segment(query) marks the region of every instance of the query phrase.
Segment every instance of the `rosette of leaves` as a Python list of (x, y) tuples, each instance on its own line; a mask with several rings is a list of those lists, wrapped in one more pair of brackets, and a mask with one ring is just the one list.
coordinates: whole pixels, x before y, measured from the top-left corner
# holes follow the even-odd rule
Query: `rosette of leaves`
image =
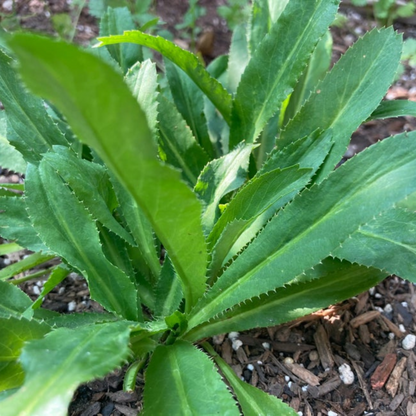
[[(238, 415), (296, 415), (294, 411), (277, 399), (239, 380), (208, 343), (200, 343), (215, 334), (281, 324), (360, 293), (392, 273), (415, 282), (416, 132), (405, 133), (385, 139), (338, 167), (354, 130), (368, 119), (416, 113), (414, 103), (381, 101), (396, 73), (401, 53), (402, 39), (390, 27), (365, 34), (328, 73), (330, 42), (327, 32), (339, 6), (337, 0), (293, 0), (286, 2), (255, 0), (248, 27), (236, 27), (228, 56), (220, 56), (205, 69), (196, 56), (163, 39), (136, 30), (103, 38), (94, 53), (58, 41), (19, 33), (8, 39), (9, 51), (0, 53), (0, 100), (4, 104), (2, 142), (16, 158), (14, 166), (24, 167), (24, 188), (18, 195), (11, 185), (2, 184), (0, 234), (11, 243), (35, 252), (21, 265), (2, 269), (0, 285), (0, 370), (2, 415), (65, 415), (72, 395), (79, 384), (103, 375), (128, 362), (125, 389), (134, 389), (138, 371), (145, 371), (144, 406), (145, 415)], [(104, 307), (104, 313), (60, 315), (41, 308), (42, 299), (72, 270), (85, 277), (92, 298)], [(12, 276), (52, 258), (57, 258), (38, 300), (34, 302), (15, 285)], [(152, 48), (163, 55), (165, 76), (157, 73), (155, 62), (141, 61), (125, 69), (136, 51), (131, 45)]]

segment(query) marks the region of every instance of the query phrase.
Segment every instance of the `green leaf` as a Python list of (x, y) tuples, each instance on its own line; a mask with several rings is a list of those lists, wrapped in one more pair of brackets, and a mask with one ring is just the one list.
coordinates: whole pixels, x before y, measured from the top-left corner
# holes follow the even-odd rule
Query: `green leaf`
[[(190, 189), (180, 181), (179, 173), (158, 161), (150, 130), (147, 126), (145, 117), (138, 104), (119, 74), (95, 57), (76, 48), (75, 46), (28, 35), (16, 34), (10, 42), (21, 63), (20, 71), (24, 79), (33, 90), (51, 100), (64, 114), (75, 133), (85, 142), (93, 147), (121, 182), (130, 192), (151, 223), (154, 230), (168, 252), (182, 282), (187, 309), (192, 307), (205, 290), (205, 278), (207, 258), (206, 247), (201, 225), (201, 205)], [(90, 68), (86, 73), (82, 68)]]
[(373, 120), (390, 118), (395, 117), (409, 116), (416, 117), (416, 102), (412, 101), (404, 100), (395, 100), (389, 101), (383, 100), (370, 116), (368, 120)]
[[(47, 280), (44, 284), (41, 292), (37, 300), (31, 305), (31, 309), (34, 310), (40, 308), (45, 297), (49, 293), (59, 284), (67, 277), (71, 270), (68, 266), (64, 264), (60, 264), (53, 270)], [(24, 315), (26, 316), (27, 313), (29, 313), (29, 309), (27, 309)]]
[(227, 75), (227, 87), (230, 92), (234, 94), (236, 91), (242, 75), (250, 59), (248, 47), (248, 43), (246, 31), (246, 25), (241, 24), (237, 26), (233, 33), (231, 41), (228, 64)]
[(104, 167), (95, 163), (79, 158), (69, 149), (55, 146), (54, 149), (56, 153), (50, 152), (44, 156), (44, 161), (57, 172), (70, 187), (78, 199), (83, 203), (94, 219), (99, 221), (106, 227), (132, 245), (134, 245), (134, 241), (130, 234), (121, 226), (113, 216), (112, 212), (118, 204), (116, 196), (112, 187), (108, 173)]
[(2, 335), (0, 338), (0, 391), (18, 387), (23, 384), (24, 374), (20, 364), (18, 361), (23, 345), (28, 341), (41, 338), (51, 330), (48, 325), (39, 323), (35, 321), (29, 321), (24, 319), (20, 320), (19, 319), (10, 317), (11, 318), (0, 318), (0, 332)]
[[(197, 142), (207, 153), (212, 159), (214, 156), (214, 150), (208, 132), (204, 111), (204, 95), (198, 87), (185, 73), (169, 60), (165, 58), (165, 69), (173, 99), (177, 108), (185, 120)], [(162, 120), (167, 114), (163, 113)]]
[(289, 0), (281, 0), (277, 1), (271, 0), (254, 0), (252, 6), (250, 24), (250, 42), (249, 44), (252, 55), (266, 35), (270, 32), (271, 28), (284, 10)]
[(7, 123), (8, 125), (7, 117), (5, 111), (1, 111), (0, 114), (0, 165), (2, 168), (11, 170), (20, 173), (24, 173), (26, 169), (26, 163), (23, 158), (22, 154), (13, 146), (9, 142), (6, 137), (7, 137)]
[(215, 276), (224, 263), (232, 257), (246, 245), (278, 210), (293, 198), (309, 181), (312, 175), (312, 169), (300, 169), (296, 166), (282, 170), (277, 169), (256, 177), (240, 190), (231, 201), (215, 225), (207, 240), (213, 254), (213, 258), (209, 267), (211, 276)]
[(214, 365), (204, 353), (185, 341), (178, 341), (170, 346), (159, 346), (155, 351), (146, 372), (146, 385), (143, 396), (144, 402), (144, 415), (178, 415), (189, 416), (196, 415), (201, 416), (217, 414), (227, 416), (239, 415), (240, 413), (230, 392), (215, 369)]
[(30, 255), (24, 258), (18, 262), (10, 265), (0, 270), (0, 280), (5, 280), (10, 278), (18, 274), (31, 269), (54, 258), (56, 256), (49, 254), (43, 254), (42, 252), (38, 252)]
[(137, 31), (126, 31), (123, 35), (119, 36), (101, 37), (97, 39), (101, 42), (96, 46), (110, 45), (120, 43), (134, 43), (149, 47), (159, 52), (166, 58), (170, 60), (183, 70), (207, 96), (212, 102), (228, 123), (230, 121), (231, 103), (231, 97), (217, 80), (211, 77), (202, 65), (198, 58), (193, 54), (180, 48), (173, 43), (165, 39), (158, 36), (153, 36)]
[(146, 115), (147, 122), (152, 133), (156, 144), (157, 143), (158, 131), (157, 125), (158, 111), (158, 103), (157, 98), (159, 94), (157, 90), (158, 88), (156, 68), (156, 64), (151, 62), (149, 59), (141, 63), (138, 63), (129, 69), (125, 77), (125, 80), (133, 95), (137, 100), (140, 106)]
[(169, 257), (166, 257), (162, 268), (160, 277), (155, 290), (156, 295), (155, 298), (155, 309), (154, 314), (157, 316), (168, 316), (178, 309), (183, 297), (179, 279), (175, 272)]
[(161, 159), (181, 170), (183, 179), (185, 179), (190, 186), (195, 186), (200, 173), (209, 160), (207, 153), (201, 147), (193, 136), (191, 130), (186, 124), (182, 116), (174, 105), (168, 100), (164, 96), (160, 95), (159, 99), (160, 113), (159, 119), (160, 147)]
[[(113, 8), (109, 7), (102, 17), (100, 24), (100, 36), (121, 35), (126, 30), (131, 30), (135, 28), (135, 25), (131, 14), (127, 7), (123, 7)], [(117, 61), (125, 74), (136, 62), (143, 60), (143, 54), (140, 46), (132, 44), (128, 44), (126, 45), (111, 45), (107, 46), (108, 51), (115, 61)]]
[(31, 306), (32, 302), (28, 295), (27, 295), (17, 287), (11, 284), (6, 282), (0, 281), (0, 318), (7, 318), (11, 317), (20, 318), (25, 310)]
[(228, 193), (240, 187), (246, 180), (249, 158), (252, 149), (251, 145), (245, 146), (241, 145), (233, 151), (223, 157), (210, 162), (201, 173), (195, 186), (195, 191), (204, 204), (205, 208), (202, 217), (203, 228), (208, 234), (214, 225), (219, 216), (219, 204), (222, 197)]
[(0, 244), (0, 255), (3, 256), (12, 253), (18, 252), (24, 249), (20, 246), (18, 244), (13, 242), (14, 243), (6, 243)]
[(394, 208), (381, 214), (371, 221), (361, 227), (334, 252), (334, 256), (353, 262), (380, 269), (390, 274), (395, 274), (405, 279), (416, 282), (416, 214), (399, 208)]
[(239, 378), (235, 372), (215, 351), (208, 343), (204, 343), (203, 346), (206, 351), (211, 355), (232, 388), (237, 398), (243, 412), (244, 416), (272, 416), (276, 415), (283, 416), (296, 416), (299, 414), (275, 396), (270, 395), (261, 390), (250, 385)]
[(319, 41), (311, 57), (308, 65), (305, 71), (302, 75), (292, 94), (287, 108), (285, 111), (285, 116), (284, 120), (288, 121), (293, 118), (310, 94), (316, 87), (319, 81), (325, 76), (329, 69), (331, 63), (333, 43), (331, 33), (328, 31)]
[(52, 327), (57, 328), (63, 327), (66, 328), (74, 329), (78, 328), (82, 326), (89, 326), (97, 324), (119, 320), (115, 315), (108, 313), (88, 312), (83, 313), (77, 313), (65, 314), (59, 315), (45, 319), (45, 322)]
[[(150, 280), (154, 281), (158, 278), (160, 271), (160, 266), (159, 257), (157, 253), (153, 230), (149, 221), (146, 217), (143, 211), (137, 204), (132, 195), (113, 177), (112, 178), (114, 188), (122, 208), (122, 213), (134, 238), (141, 256), (145, 264), (150, 270), (152, 274), (152, 278)], [(139, 269), (145, 276), (147, 270)]]
[(23, 156), (26, 161), (37, 164), (40, 160), (42, 154), (47, 152), (53, 144), (69, 145), (62, 133), (56, 126), (48, 115), (42, 100), (28, 93), (21, 82), (12, 66), (13, 60), (0, 50), (0, 99), (5, 108), (8, 122), (6, 138)]
[[(348, 145), (351, 135), (362, 122), (366, 120), (377, 107), (392, 81), (396, 72), (400, 57), (401, 47), (401, 37), (394, 32), (392, 28), (379, 30), (375, 29), (356, 42), (343, 56), (317, 87), (315, 91), (290, 123), (286, 127), (277, 143), (278, 147), (282, 148), (296, 140), (309, 134), (318, 128), (323, 130), (332, 129), (334, 145), (329, 156), (319, 174), (319, 181), (326, 177), (341, 159)], [(376, 79), (377, 83), (372, 82)]]
[(326, 180), (304, 192), (270, 221), (254, 241), (239, 256), (224, 273), (203, 299), (195, 306), (192, 318), (189, 323), (191, 327), (208, 319), (240, 302), (282, 286), (329, 255), (345, 240), (362, 225), (379, 213), (388, 209), (415, 191), (416, 185), (416, 132), (391, 137), (378, 143), (350, 160), (332, 173)]
[(304, 68), (309, 56), (318, 40), (325, 32), (334, 19), (338, 4), (338, 0), (311, 0), (306, 2), (290, 1), (268, 35), (263, 40), (254, 53), (240, 81), (233, 104), (230, 137), (230, 149), (243, 140), (251, 144), (258, 136), (268, 121), (279, 109), (282, 103), (292, 91), (297, 80)]
[(34, 228), (39, 234), (46, 245), (51, 247), (54, 252), (80, 271), (84, 275), (88, 282), (92, 298), (100, 303), (107, 309), (129, 319), (137, 319), (137, 294), (134, 284), (123, 272), (111, 264), (105, 257), (102, 251), (96, 226), (93, 220), (84, 207), (45, 159), (39, 165), (39, 171), (32, 165), (28, 165), (26, 180), (26, 198), (28, 209)]
[(128, 355), (129, 329), (125, 322), (118, 322), (87, 326), (73, 330), (65, 328), (58, 329), (48, 334), (44, 339), (31, 342), (24, 347), (20, 360), (25, 372), (25, 381), (23, 387), (14, 394), (1, 402), (3, 416), (42, 416), (46, 415), (63, 416), (67, 415), (67, 408), (78, 385), (105, 375), (116, 367), (121, 365)]
[(0, 197), (0, 235), (4, 238), (15, 241), (20, 245), (25, 248), (35, 252), (42, 251), (44, 254), (50, 251), (43, 243), (34, 229), (28, 216), (25, 199), (18, 197)]
[(221, 333), (232, 331), (241, 331), (261, 327), (268, 327), (282, 324), (312, 313), (329, 305), (343, 301), (376, 285), (387, 276), (387, 273), (374, 269), (327, 257), (322, 263), (307, 271), (284, 288), (280, 288), (244, 303), (236, 306), (230, 310), (188, 332), (184, 338), (192, 342)]

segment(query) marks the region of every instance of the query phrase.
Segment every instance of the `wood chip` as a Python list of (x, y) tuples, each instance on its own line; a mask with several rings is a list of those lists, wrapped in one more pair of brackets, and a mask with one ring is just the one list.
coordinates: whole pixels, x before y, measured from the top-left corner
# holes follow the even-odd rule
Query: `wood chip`
[(335, 376), (321, 385), (319, 388), (318, 392), (318, 396), (323, 396), (339, 387), (342, 383), (342, 382), (339, 376)]
[(394, 397), (394, 398), (391, 402), (389, 406), (392, 411), (394, 411), (399, 407), (402, 402), (404, 398), (404, 394), (398, 394), (398, 395)]
[(408, 357), (407, 366), (407, 371), (409, 379), (412, 380), (416, 381), (416, 371), (415, 364), (416, 358), (413, 352), (411, 352)]
[(370, 311), (358, 316), (355, 318), (351, 320), (350, 324), (353, 328), (357, 328), (361, 325), (365, 324), (380, 316), (380, 312), (376, 311)]
[(115, 407), (122, 415), (129, 416), (137, 416), (137, 409), (134, 409), (124, 405), (116, 404)]
[(372, 388), (376, 390), (380, 389), (384, 386), (394, 367), (396, 363), (397, 358), (395, 354), (387, 354), (384, 359), (382, 363), (377, 367), (371, 378), (371, 384)]
[(369, 344), (371, 340), (371, 337), (370, 332), (367, 325), (360, 325), (358, 328), (359, 337), (364, 344)]
[(354, 361), (350, 361), (354, 369), (356, 374), (359, 381), (360, 386), (363, 392), (365, 397), (368, 404), (369, 409), (372, 410), (373, 406), (371, 398), (367, 387), (367, 384), (364, 378), (363, 371), (359, 365)]
[(381, 320), (383, 321), (391, 332), (394, 333), (397, 338), (403, 338), (405, 334), (404, 333), (400, 331), (399, 327), (396, 325), (386, 317), (384, 315), (380, 315)]
[(332, 368), (334, 364), (334, 359), (327, 334), (327, 333), (322, 325), (318, 324), (316, 331), (314, 335), (314, 339), (317, 350), (320, 357), (321, 364), (325, 371), (326, 371)]
[(310, 385), (315, 386), (319, 385), (320, 383), (320, 379), (310, 371), (296, 363), (290, 364), (292, 363), (285, 363), (284, 365), (287, 367), (289, 371), (290, 371), (298, 377), (303, 381)]
[(407, 405), (407, 409), (406, 410), (407, 416), (416, 416), (416, 403), (414, 403), (411, 401), (409, 401)]
[(407, 357), (402, 357), (395, 367), (392, 372), (390, 376), (386, 385), (386, 389), (390, 396), (394, 397), (396, 394), (399, 386), (399, 382), (402, 374), (406, 366), (407, 362)]

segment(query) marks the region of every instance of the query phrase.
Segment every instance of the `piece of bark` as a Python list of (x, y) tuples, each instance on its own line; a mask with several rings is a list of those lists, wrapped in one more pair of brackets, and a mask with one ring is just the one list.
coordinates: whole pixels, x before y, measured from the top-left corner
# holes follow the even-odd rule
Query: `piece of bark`
[(407, 404), (407, 406), (406, 410), (407, 416), (416, 416), (416, 403), (414, 403), (411, 401), (410, 400)]
[(331, 392), (340, 386), (342, 382), (339, 376), (335, 376), (321, 385), (318, 390), (318, 396), (323, 396)]
[(393, 369), (395, 365), (398, 357), (394, 354), (387, 354), (382, 362), (376, 369), (371, 378), (371, 385), (374, 390), (381, 389), (385, 384)]
[(404, 398), (404, 394), (399, 394), (394, 397), (389, 406), (392, 411), (394, 411), (399, 407), (402, 402)]
[(323, 326), (320, 324), (318, 324), (314, 337), (315, 344), (320, 358), (321, 364), (325, 371), (329, 370), (333, 367), (334, 363), (334, 359), (330, 345), (327, 333)]
[(355, 313), (356, 315), (360, 315), (368, 305), (369, 293), (368, 291), (360, 295), (359, 295), (358, 299), (359, 299), (355, 307)]
[(252, 372), (252, 376), (250, 382), (251, 385), (255, 387), (257, 387), (259, 378), (257, 371), (254, 369)]
[(396, 351), (397, 345), (395, 341), (393, 340), (391, 340), (384, 344), (380, 350), (377, 355), (378, 358), (383, 359), (386, 355), (394, 353)]
[(398, 338), (403, 338), (405, 334), (404, 333), (400, 331), (399, 327), (396, 325), (386, 317), (384, 315), (380, 315), (381, 320), (385, 323), (389, 330)]
[(407, 371), (409, 379), (412, 380), (416, 381), (416, 371), (415, 364), (416, 358), (413, 352), (410, 352), (407, 363)]
[(226, 339), (221, 346), (221, 355), (225, 362), (230, 365), (232, 364), (232, 347), (231, 343), (229, 339)]
[(285, 363), (284, 365), (295, 375), (308, 384), (314, 386), (316, 386), (320, 384), (320, 379), (310, 371), (296, 363)]
[(300, 403), (300, 399), (298, 397), (294, 397), (290, 402), (290, 407), (296, 411), (294, 412), (298, 412), (299, 411)]
[(124, 405), (116, 404), (115, 407), (120, 413), (126, 416), (137, 416), (137, 409), (134, 409)]
[(409, 396), (413, 396), (415, 395), (416, 387), (416, 382), (414, 380), (410, 380), (412, 381), (409, 381), (408, 388), (408, 392)]
[(361, 325), (365, 324), (373, 320), (379, 316), (380, 316), (380, 312), (376, 311), (370, 311), (358, 316), (355, 318), (351, 320), (350, 324), (353, 328), (357, 328)]
[(359, 337), (364, 344), (369, 344), (371, 340), (371, 336), (367, 325), (360, 325), (358, 328)]
[(372, 410), (373, 408), (371, 397), (367, 388), (367, 384), (364, 378), (363, 371), (359, 365), (354, 361), (350, 361), (354, 369), (358, 379), (361, 388), (363, 392), (367, 402), (369, 409)]
[(305, 400), (304, 411), (304, 416), (314, 416), (313, 410), (311, 406), (308, 401)]
[(390, 396), (395, 397), (399, 386), (399, 382), (402, 374), (406, 366), (407, 362), (407, 358), (403, 356), (399, 361), (394, 368), (386, 384), (386, 389)]
[(241, 364), (245, 365), (248, 361), (247, 355), (245, 351), (244, 352), (244, 348), (241, 347), (237, 349), (236, 354), (238, 360)]

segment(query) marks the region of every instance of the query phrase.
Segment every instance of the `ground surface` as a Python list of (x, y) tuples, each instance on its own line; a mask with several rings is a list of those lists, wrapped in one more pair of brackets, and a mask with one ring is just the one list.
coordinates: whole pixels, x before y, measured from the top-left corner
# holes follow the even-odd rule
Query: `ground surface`
[[(304, 415), (399, 415), (416, 416), (415, 390), (416, 386), (415, 349), (407, 350), (402, 347), (402, 340), (407, 333), (416, 334), (416, 296), (415, 287), (393, 276), (372, 290), (349, 300), (291, 323), (271, 328), (215, 337), (212, 342), (218, 352), (246, 381), (282, 399)], [(119, 415), (136, 415), (141, 406), (143, 379), (139, 375), (136, 392), (129, 394), (122, 391), (123, 371), (118, 371), (104, 379), (92, 382), (78, 389), (71, 404), (70, 416)], [(5, 20), (11, 28), (18, 22), (23, 28), (54, 34), (51, 15), (70, 11), (68, 2), (61, 0), (15, 0), (16, 10)], [(61, 312), (101, 310), (100, 306), (91, 300), (84, 280), (76, 275), (71, 275), (47, 297), (43, 306)], [(365, 124), (354, 134), (351, 145), (345, 157), (349, 157), (366, 147), (390, 135), (416, 128), (415, 120), (410, 117)], [(345, 6), (342, 11), (349, 17), (343, 28), (333, 28), (334, 46), (334, 62), (363, 33), (375, 25), (363, 9), (355, 9)], [(201, 0), (200, 4), (207, 8), (207, 14), (198, 23), (203, 32), (214, 31), (215, 38), (206, 60), (226, 52), (230, 37), (225, 21), (216, 16), (216, 6), (224, 4), (224, 0)], [(189, 44), (189, 39), (179, 39), (180, 33), (173, 28), (186, 11), (186, 2), (182, 0), (157, 0), (155, 9), (181, 44)], [(389, 91), (388, 98), (403, 98), (416, 100), (416, 71), (405, 64), (404, 73)], [(98, 34), (97, 23), (85, 7), (79, 18), (75, 39), (77, 43), (87, 44)], [(338, 368), (347, 363), (353, 371), (355, 381), (347, 386), (341, 381)], [(22, 288), (35, 299), (43, 281), (25, 283)], [(407, 36), (416, 37), (416, 27), (398, 22), (395, 27)], [(20, 181), (19, 176), (4, 171), (0, 181)], [(8, 12), (8, 1), (1, 1), (2, 12)], [(1, 261), (4, 265), (17, 259), (4, 257)], [(241, 347), (234, 351), (236, 336), (242, 343)]]

